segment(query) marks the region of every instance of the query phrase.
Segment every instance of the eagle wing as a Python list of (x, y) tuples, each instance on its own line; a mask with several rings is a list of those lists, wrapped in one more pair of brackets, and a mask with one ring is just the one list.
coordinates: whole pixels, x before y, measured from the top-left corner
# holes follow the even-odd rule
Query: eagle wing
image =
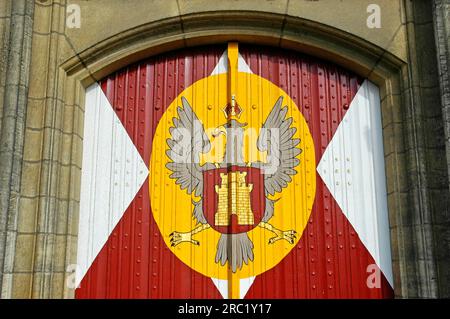
[[(177, 117), (172, 118), (173, 126), (168, 129), (172, 137), (167, 139), (168, 148), (166, 154), (171, 161), (165, 165), (173, 173), (168, 177), (175, 179), (175, 183), (180, 186), (181, 190), (186, 190), (189, 195), (193, 193), (197, 196), (203, 196), (203, 171), (212, 168), (213, 164), (207, 164), (200, 166), (199, 162), (201, 153), (206, 153), (212, 148), (203, 126), (195, 113), (186, 98), (181, 98), (183, 108), (177, 106)], [(193, 216), (201, 223), (207, 223), (202, 210), (202, 199), (197, 202), (193, 201), (194, 207)]]
[(282, 191), (292, 180), (292, 176), (298, 172), (294, 168), (299, 165), (300, 161), (297, 157), (302, 151), (298, 146), (301, 140), (293, 137), (296, 132), (296, 128), (291, 126), (293, 121), (292, 117), (286, 118), (288, 109), (287, 106), (282, 107), (283, 97), (280, 96), (271, 111), (263, 125), (262, 129), (257, 141), (257, 146), (259, 151), (267, 151), (267, 161), (258, 165), (264, 172), (264, 184), (266, 196), (266, 210), (262, 221), (268, 221), (273, 215), (274, 205), (274, 201), (267, 198), (268, 195), (273, 195)]

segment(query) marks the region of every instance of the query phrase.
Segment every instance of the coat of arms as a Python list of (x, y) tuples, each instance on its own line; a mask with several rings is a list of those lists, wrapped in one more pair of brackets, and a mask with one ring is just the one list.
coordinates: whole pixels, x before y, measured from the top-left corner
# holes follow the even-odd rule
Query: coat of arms
[(268, 197), (281, 192), (292, 180), (300, 161), (297, 157), (302, 151), (299, 146), (301, 139), (293, 138), (297, 128), (292, 126), (293, 119), (287, 116), (288, 107), (283, 105), (283, 97), (279, 96), (260, 130), (256, 147), (261, 152), (267, 152), (267, 160), (263, 162), (244, 162), (243, 150), (244, 132), (247, 124), (239, 121), (240, 114), (243, 110), (233, 96), (230, 103), (223, 109), (227, 119), (226, 123), (213, 130), (212, 139), (221, 135), (226, 135), (225, 154), (221, 162), (208, 162), (200, 165), (199, 154), (208, 152), (212, 145), (202, 124), (185, 97), (181, 97), (182, 107), (177, 107), (177, 116), (172, 121), (173, 125), (170, 129), (171, 137), (167, 141), (167, 155), (171, 161), (165, 166), (172, 172), (170, 176), (181, 188), (202, 199), (193, 202), (193, 217), (198, 221), (198, 226), (188, 232), (175, 231), (170, 234), (172, 247), (182, 243), (201, 244), (194, 236), (200, 232), (211, 227), (221, 233), (215, 256), (215, 262), (223, 266), (228, 262), (233, 273), (254, 259), (253, 244), (247, 233), (255, 227), (260, 227), (275, 234), (267, 243), (271, 245), (282, 239), (293, 245), (298, 232), (294, 229), (281, 230), (270, 222), (275, 212), (275, 200)]

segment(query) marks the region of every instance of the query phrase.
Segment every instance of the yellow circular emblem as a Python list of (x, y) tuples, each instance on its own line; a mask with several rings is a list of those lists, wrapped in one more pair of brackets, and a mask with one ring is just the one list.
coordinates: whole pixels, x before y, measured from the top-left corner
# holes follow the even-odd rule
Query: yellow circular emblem
[[(150, 199), (153, 215), (166, 244), (179, 259), (193, 269), (206, 276), (219, 279), (228, 279), (232, 276), (241, 279), (259, 275), (277, 265), (298, 242), (305, 228), (313, 206), (316, 188), (316, 174), (314, 144), (307, 124), (298, 107), (284, 91), (269, 81), (254, 74), (238, 72), (237, 77), (238, 85), (231, 104), (227, 91), (227, 74), (213, 75), (198, 81), (182, 92), (170, 105), (158, 124), (153, 141), (150, 168)], [(176, 146), (189, 133), (202, 135), (198, 141)], [(245, 245), (234, 242), (233, 236), (245, 236)], [(261, 136), (270, 123), (272, 133)], [(263, 175), (259, 180), (254, 172), (259, 169)], [(237, 133), (229, 133), (232, 128), (237, 126)], [(234, 227), (230, 234), (222, 231)], [(183, 161), (183, 157), (189, 156), (190, 162)], [(194, 127), (194, 119), (202, 125)], [(224, 250), (220, 243), (230, 246)], [(234, 125), (225, 125), (234, 119)], [(189, 136), (189, 140), (195, 141), (195, 136)], [(176, 129), (191, 125), (188, 129)], [(272, 167), (266, 171), (260, 167)], [(229, 210), (231, 215), (223, 216)]]

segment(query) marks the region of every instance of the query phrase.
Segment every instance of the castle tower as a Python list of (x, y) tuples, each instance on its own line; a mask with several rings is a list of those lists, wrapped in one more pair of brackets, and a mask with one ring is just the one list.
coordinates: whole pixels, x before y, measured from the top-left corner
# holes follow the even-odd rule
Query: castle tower
[(237, 215), (238, 221), (238, 225), (254, 225), (254, 216), (251, 209), (250, 194), (253, 188), (253, 184), (246, 184), (245, 178), (248, 172), (232, 172), (228, 173), (221, 173), (221, 185), (215, 185), (215, 190), (218, 195), (218, 208), (215, 217), (215, 226), (230, 226), (230, 219), (233, 214)]

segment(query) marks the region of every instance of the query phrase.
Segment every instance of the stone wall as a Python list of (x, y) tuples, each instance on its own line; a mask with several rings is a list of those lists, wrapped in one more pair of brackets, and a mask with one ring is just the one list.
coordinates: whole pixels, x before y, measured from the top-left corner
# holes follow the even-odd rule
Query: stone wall
[(439, 84), (434, 37), (432, 7), (430, 1), (404, 1), (405, 5), (408, 65), (404, 69), (405, 80), (402, 95), (404, 108), (401, 120), (405, 128), (405, 149), (399, 152), (399, 156), (405, 157), (407, 180), (404, 196), (408, 209), (401, 215), (393, 229), (399, 239), (398, 256), (401, 267), (403, 267), (401, 281), (407, 283), (402, 288), (401, 296), (406, 297), (430, 297), (449, 296), (448, 286), (441, 284), (448, 281), (448, 269), (443, 272), (442, 265), (437, 262), (437, 257), (449, 251), (448, 241), (442, 240), (441, 235), (447, 232), (449, 217), (448, 211), (449, 199), (447, 164), (442, 113), (441, 109)]
[[(397, 0), (297, 0), (235, 0), (230, 8), (229, 2), (205, 0), (35, 0), (5, 0), (0, 2), (0, 272), (1, 297), (40, 298), (73, 297), (73, 290), (65, 283), (72, 278), (67, 266), (76, 262), (76, 254), (82, 149), (84, 105), (84, 87), (111, 72), (145, 57), (183, 47), (236, 40), (297, 50), (330, 60), (369, 78), (380, 86), (382, 98), (383, 129), (396, 297), (449, 297), (449, 254), (450, 250), (449, 197), (449, 150), (448, 79), (448, 16), (445, 9), (447, 1)], [(367, 6), (372, 3), (380, 4), (382, 28), (372, 30), (366, 26)], [(66, 8), (72, 4), (79, 5), (81, 15), (80, 28), (68, 28)]]

